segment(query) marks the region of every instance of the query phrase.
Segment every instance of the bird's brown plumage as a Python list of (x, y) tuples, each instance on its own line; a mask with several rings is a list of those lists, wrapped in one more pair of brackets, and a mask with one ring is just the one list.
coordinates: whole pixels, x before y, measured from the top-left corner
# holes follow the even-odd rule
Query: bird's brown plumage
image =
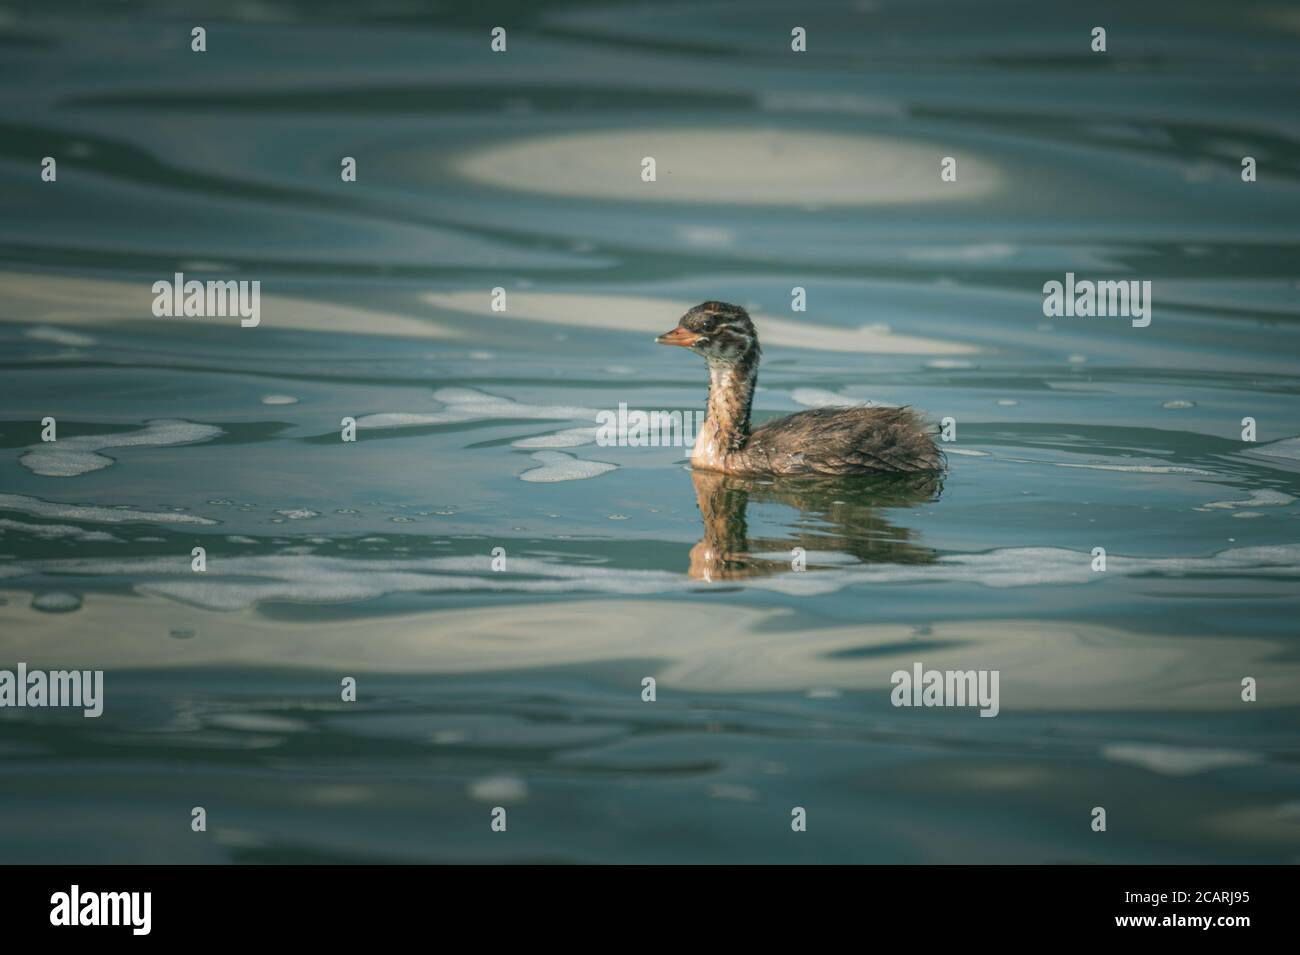
[(734, 473), (812, 474), (834, 476), (857, 474), (895, 474), (940, 471), (943, 467), (943, 458), (919, 416), (909, 408), (877, 407), (848, 407), (840, 408), (820, 408), (791, 415), (759, 426), (728, 462)]

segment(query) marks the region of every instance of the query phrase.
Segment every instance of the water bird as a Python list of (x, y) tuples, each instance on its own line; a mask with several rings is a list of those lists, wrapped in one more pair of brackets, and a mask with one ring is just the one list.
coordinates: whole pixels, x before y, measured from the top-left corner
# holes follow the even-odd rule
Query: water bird
[(659, 344), (686, 347), (705, 358), (710, 378), (705, 421), (697, 435), (690, 461), (693, 468), (743, 475), (810, 475), (833, 476), (907, 474), (943, 471), (944, 459), (921, 417), (909, 407), (829, 407), (804, 411), (751, 428), (751, 410), (760, 358), (760, 346), (754, 325), (744, 307), (718, 301), (707, 301), (687, 311), (676, 328), (654, 339)]

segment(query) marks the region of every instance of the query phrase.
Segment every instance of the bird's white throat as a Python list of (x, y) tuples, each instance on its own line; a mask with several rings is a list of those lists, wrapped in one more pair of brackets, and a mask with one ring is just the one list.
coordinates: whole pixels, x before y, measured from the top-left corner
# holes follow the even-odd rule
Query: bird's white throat
[(757, 375), (756, 364), (742, 364), (709, 362), (710, 386), (705, 421), (697, 437), (691, 460), (693, 466), (714, 469), (722, 469), (727, 454), (741, 448), (749, 433), (750, 408)]

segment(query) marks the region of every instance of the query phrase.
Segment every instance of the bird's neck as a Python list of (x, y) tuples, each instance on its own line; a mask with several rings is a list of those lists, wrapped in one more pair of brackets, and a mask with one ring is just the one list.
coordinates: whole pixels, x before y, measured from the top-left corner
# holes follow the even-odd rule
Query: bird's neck
[(748, 360), (734, 363), (709, 362), (710, 384), (705, 421), (697, 437), (691, 460), (697, 466), (720, 469), (727, 454), (741, 449), (749, 437), (751, 406), (757, 379), (757, 361)]

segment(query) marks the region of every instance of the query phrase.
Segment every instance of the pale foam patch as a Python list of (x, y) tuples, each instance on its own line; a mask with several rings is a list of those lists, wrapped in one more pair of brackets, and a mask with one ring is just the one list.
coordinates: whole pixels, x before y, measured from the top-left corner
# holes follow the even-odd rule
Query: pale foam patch
[(558, 405), (533, 405), (471, 389), (458, 387), (437, 389), (432, 396), (445, 406), (441, 411), (423, 413), (401, 412), (388, 412), (365, 415), (357, 419), (358, 428), (382, 429), (449, 424), (479, 420), (505, 419), (568, 420), (595, 420), (598, 413), (596, 409)]
[(556, 451), (539, 451), (530, 456), (540, 465), (520, 474), (520, 479), (525, 481), (550, 483), (591, 478), (616, 469), (617, 465), (601, 462), (580, 459), (575, 456)]
[(1203, 507), (1213, 509), (1229, 509), (1271, 506), (1285, 506), (1294, 502), (1295, 498), (1285, 493), (1269, 489), (1250, 490), (1248, 499), (1239, 501), (1222, 501), (1208, 503)]
[(218, 427), (181, 420), (160, 419), (147, 422), (144, 427), (136, 431), (114, 434), (76, 436), (31, 446), (19, 460), (22, 465), (42, 476), (72, 477), (109, 467), (115, 462), (113, 458), (97, 453), (102, 450), (131, 447), (172, 447), (210, 440), (225, 433)]
[[(430, 292), (421, 296), (422, 301), (439, 308), (494, 320), (517, 320), (645, 335), (647, 343), (671, 325), (698, 302), (642, 296), (556, 293), (521, 290), (511, 290), (508, 311), (491, 312), (489, 299), (479, 290)], [(847, 329), (803, 320), (784, 319), (751, 312), (763, 345), (858, 354), (965, 354), (979, 351), (975, 347), (955, 342), (894, 333), (880, 324)]]
[(80, 595), (68, 592), (59, 591), (43, 593), (35, 596), (31, 602), (32, 608), (46, 613), (67, 613), (81, 609), (82, 599)]
[(1261, 761), (1261, 756), (1247, 751), (1193, 748), (1145, 743), (1117, 743), (1104, 746), (1102, 750), (1103, 758), (1117, 762), (1130, 763), (1161, 774), (1179, 776), (1185, 776), (1222, 768), (1233, 768), (1255, 764)]
[(135, 522), (213, 525), (216, 521), (190, 514), (171, 512), (142, 512), (124, 508), (114, 508), (57, 503), (23, 495), (0, 493), (0, 509), (16, 511), (42, 517), (76, 520), (98, 523), (131, 523)]
[(1036, 463), (1050, 463), (1058, 467), (1086, 469), (1121, 472), (1153, 474), (1188, 474), (1208, 476), (1214, 476), (1212, 472), (1190, 467), (1163, 465), (1113, 465), (1058, 462), (1032, 462)]
[(443, 388), (435, 391), (433, 397), (447, 405), (448, 412), (466, 418), (513, 418), (548, 419), (584, 419), (595, 420), (598, 412), (594, 409), (568, 405), (532, 405), (466, 388)]
[(31, 339), (48, 342), (71, 347), (87, 347), (98, 343), (94, 337), (50, 326), (37, 326), (25, 331), (25, 336)]
[[(1095, 470), (1124, 473), (1147, 474), (1187, 474), (1212, 477), (1216, 476), (1213, 472), (1187, 466), (1131, 464), (1113, 464), (1047, 461), (1040, 459), (1024, 458), (1005, 455), (994, 455), (997, 460), (1022, 464), (1046, 465), (1066, 468)], [(972, 453), (946, 447), (942, 449), (948, 454)]]
[[(540, 594), (577, 593), (640, 595), (709, 589), (710, 585), (671, 571), (626, 569), (513, 557), (509, 573), (493, 573), (489, 554), (411, 559), (365, 559), (284, 553), (224, 558), (205, 574), (193, 574), (187, 554), (171, 558), (45, 560), (6, 568), (5, 576), (46, 573), (133, 578), (137, 592), (161, 595), (214, 610), (238, 610), (271, 600), (319, 603), (371, 599), (395, 593), (496, 591)], [(962, 582), (996, 588), (1087, 584), (1103, 578), (1143, 575), (1177, 578), (1188, 574), (1300, 578), (1300, 544), (1228, 549), (1206, 558), (1141, 558), (1110, 554), (1105, 574), (1091, 571), (1091, 554), (1055, 548), (1010, 548), (984, 553), (946, 555), (929, 564), (864, 564), (725, 581), (725, 586), (774, 591), (795, 596), (817, 596), (859, 584), (882, 585)]]
[(1249, 449), (1249, 453), (1292, 460), (1300, 461), (1300, 437), (1293, 437), (1274, 442), (1260, 447)]
[(377, 413), (362, 416), (356, 419), (356, 427), (366, 429), (382, 429), (401, 428), (445, 424), (465, 419), (442, 413), (417, 413), (394, 412), (390, 413)]
[(514, 447), (523, 449), (548, 448), (563, 448), (576, 447), (595, 443), (598, 429), (593, 427), (567, 429), (547, 434), (518, 439), (510, 443)]
[(290, 405), (298, 403), (299, 399), (293, 396), (276, 394), (262, 396), (261, 403), (265, 405)]
[(120, 538), (103, 531), (94, 531), (72, 525), (52, 524), (35, 524), (7, 519), (0, 519), (0, 533), (7, 531), (15, 531), (29, 534), (44, 539), (71, 539), (81, 542), (121, 542)]
[(972, 449), (964, 449), (951, 447), (946, 445), (942, 448), (945, 454), (952, 455), (983, 457), (991, 456), (990, 452)]
[[(944, 183), (934, 173), (935, 157), (944, 155), (939, 144), (875, 135), (810, 130), (675, 128), (637, 128), (611, 130), (570, 132), (518, 139), (467, 151), (453, 164), (456, 172), (468, 180), (499, 188), (587, 199), (704, 204), (870, 206), (963, 201), (1001, 191), (1003, 178), (995, 162), (963, 150), (960, 179)], [(640, 158), (655, 156), (658, 181), (645, 183), (640, 176)]]

